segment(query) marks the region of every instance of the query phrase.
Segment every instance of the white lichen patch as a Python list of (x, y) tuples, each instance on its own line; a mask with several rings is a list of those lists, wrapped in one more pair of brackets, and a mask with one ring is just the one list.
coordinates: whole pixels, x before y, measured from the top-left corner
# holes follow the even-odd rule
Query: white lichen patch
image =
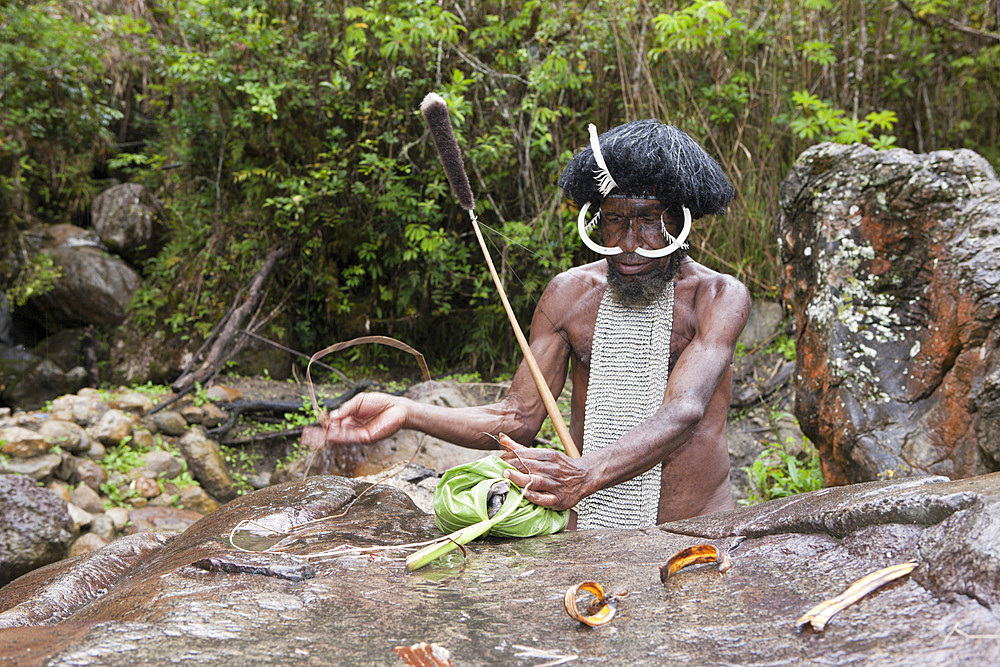
[(818, 244), (815, 261), (817, 283), (820, 287), (806, 308), (806, 314), (813, 325), (829, 331), (829, 369), (832, 376), (860, 390), (857, 395), (863, 395), (873, 402), (887, 402), (890, 397), (882, 390), (875, 363), (880, 345), (900, 342), (911, 327), (902, 325), (897, 309), (901, 306), (893, 293), (877, 290), (879, 278), (862, 269), (862, 263), (877, 256), (870, 244), (860, 244), (851, 237), (849, 228), (839, 231), (829, 244)]

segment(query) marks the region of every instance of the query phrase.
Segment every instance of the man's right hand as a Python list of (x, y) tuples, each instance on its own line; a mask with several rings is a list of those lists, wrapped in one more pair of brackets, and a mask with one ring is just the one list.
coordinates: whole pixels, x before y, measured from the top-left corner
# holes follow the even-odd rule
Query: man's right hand
[(332, 444), (368, 444), (393, 435), (405, 425), (407, 414), (402, 401), (392, 396), (378, 393), (363, 393), (353, 398), (339, 408), (320, 420), (326, 428), (326, 442)]

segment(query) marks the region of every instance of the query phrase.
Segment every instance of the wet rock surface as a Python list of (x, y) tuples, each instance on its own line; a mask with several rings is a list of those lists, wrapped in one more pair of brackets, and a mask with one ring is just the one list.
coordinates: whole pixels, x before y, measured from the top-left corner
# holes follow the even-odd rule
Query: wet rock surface
[[(399, 664), (392, 648), (424, 641), (445, 646), (456, 664), (540, 664), (539, 655), (573, 658), (573, 664), (767, 664), (992, 664), (1000, 659), (1000, 624), (998, 564), (1000, 559), (1000, 474), (955, 481), (928, 478), (831, 489), (650, 529), (586, 531), (522, 540), (484, 540), (409, 575), (398, 557), (330, 552), (338, 546), (413, 542), (435, 534), (432, 521), (396, 489), (377, 487), (346, 508), (367, 486), (357, 481), (325, 476), (264, 489), (231, 502), (176, 537), (122, 558), (123, 542), (31, 574), (0, 591), (0, 626), (0, 658), (56, 665), (164, 664), (187, 659), (212, 664)], [(797, 617), (871, 571), (914, 558), (920, 564), (913, 574), (882, 588), (833, 617), (822, 634), (795, 631)], [(591, 630), (570, 619), (561, 608), (566, 589), (587, 579), (629, 590), (610, 626)], [(727, 549), (738, 535), (746, 538), (730, 551), (732, 569), (721, 575), (713, 565), (689, 566), (661, 584), (658, 569), (678, 549), (706, 541)], [(261, 550), (287, 534), (280, 557), (244, 553), (229, 544)], [(56, 594), (94, 574), (75, 599)], [(300, 572), (316, 576), (282, 577), (297, 563)], [(293, 525), (328, 517), (292, 531)]]
[(49, 291), (31, 300), (25, 310), (40, 313), (33, 316), (40, 320), (44, 317), (52, 318), (47, 324), (63, 328), (85, 324), (120, 324), (127, 314), (126, 307), (141, 283), (140, 276), (125, 262), (96, 248), (88, 247), (58, 247), (47, 250), (63, 275), (54, 282), (54, 287)]
[(796, 413), (805, 434), (819, 447), (828, 484), (867, 481), (886, 475), (941, 474), (955, 479), (1000, 469), (1000, 236), (995, 232), (1000, 215), (1000, 182), (987, 161), (972, 151), (962, 150), (917, 154), (901, 149), (878, 152), (860, 145), (819, 144), (802, 153), (781, 188), (782, 215), (778, 227), (784, 271), (781, 292), (797, 317)]
[(67, 503), (54, 492), (41, 488), (29, 477), (18, 475), (0, 475), (0, 586), (34, 569), (65, 557), (73, 537), (72, 530), (73, 525), (67, 507)]

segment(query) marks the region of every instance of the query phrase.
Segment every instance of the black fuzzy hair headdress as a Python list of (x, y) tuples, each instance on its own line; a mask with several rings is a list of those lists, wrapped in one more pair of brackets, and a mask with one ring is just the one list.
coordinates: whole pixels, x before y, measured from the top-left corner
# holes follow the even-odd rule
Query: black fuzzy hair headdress
[[(654, 197), (665, 203), (672, 212), (678, 212), (681, 206), (687, 206), (696, 220), (706, 214), (723, 214), (735, 191), (718, 164), (705, 150), (683, 131), (653, 119), (646, 119), (620, 125), (599, 136), (600, 150), (609, 171), (618, 187), (611, 194)], [(589, 201), (595, 209), (603, 200), (595, 173), (599, 169), (592, 148), (588, 146), (576, 154), (563, 171), (558, 184), (578, 207)]]

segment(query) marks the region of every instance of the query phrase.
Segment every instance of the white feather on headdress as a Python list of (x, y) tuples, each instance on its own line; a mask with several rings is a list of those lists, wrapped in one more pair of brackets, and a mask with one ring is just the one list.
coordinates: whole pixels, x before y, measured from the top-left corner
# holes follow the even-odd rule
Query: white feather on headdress
[(602, 196), (606, 196), (614, 189), (618, 187), (609, 170), (601, 152), (597, 130), (595, 125), (591, 123), (588, 126), (590, 137), (590, 141), (597, 167), (595, 170), (595, 175), (598, 181), (598, 189)]

